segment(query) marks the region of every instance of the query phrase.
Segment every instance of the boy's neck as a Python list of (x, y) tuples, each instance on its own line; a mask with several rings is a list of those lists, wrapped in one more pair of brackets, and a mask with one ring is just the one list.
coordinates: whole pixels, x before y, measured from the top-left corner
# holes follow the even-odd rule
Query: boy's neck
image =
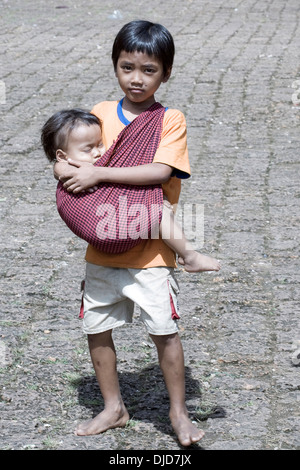
[(131, 101), (125, 96), (122, 104), (122, 108), (124, 116), (130, 121), (134, 120), (136, 117), (146, 110), (156, 102), (156, 101), (153, 95), (150, 99), (140, 103), (136, 103)]

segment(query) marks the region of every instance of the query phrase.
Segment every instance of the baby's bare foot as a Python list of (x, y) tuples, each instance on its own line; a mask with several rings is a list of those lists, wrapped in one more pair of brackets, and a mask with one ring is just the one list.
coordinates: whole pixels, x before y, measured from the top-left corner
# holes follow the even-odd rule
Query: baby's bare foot
[(188, 272), (194, 272), (215, 271), (219, 271), (221, 266), (219, 261), (214, 258), (207, 256), (201, 254), (195, 251), (190, 251), (184, 259), (181, 257), (178, 258), (178, 262), (183, 265), (185, 270)]
[(181, 414), (183, 415), (171, 417), (172, 426), (177, 436), (179, 441), (182, 446), (188, 446), (197, 442), (203, 438), (205, 434), (204, 431), (200, 430), (194, 425), (186, 414)]
[(78, 425), (75, 431), (75, 435), (81, 436), (94, 435), (102, 433), (110, 429), (118, 427), (124, 427), (129, 419), (129, 415), (125, 407), (118, 412), (114, 412), (109, 409), (105, 409), (94, 418), (84, 422)]

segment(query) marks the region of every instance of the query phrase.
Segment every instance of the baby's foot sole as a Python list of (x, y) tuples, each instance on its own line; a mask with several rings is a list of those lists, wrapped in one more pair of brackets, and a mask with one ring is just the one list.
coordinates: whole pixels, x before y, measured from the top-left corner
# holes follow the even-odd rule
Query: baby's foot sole
[(215, 271), (219, 271), (221, 267), (219, 261), (213, 258), (196, 253), (195, 256), (194, 256), (189, 259), (183, 259), (182, 257), (178, 257), (178, 260), (179, 264), (183, 265), (184, 269), (188, 272), (198, 272)]

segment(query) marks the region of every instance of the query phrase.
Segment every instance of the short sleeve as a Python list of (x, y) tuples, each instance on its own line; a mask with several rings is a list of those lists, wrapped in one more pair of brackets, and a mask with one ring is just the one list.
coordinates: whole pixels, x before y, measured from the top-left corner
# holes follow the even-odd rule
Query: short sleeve
[(179, 178), (189, 178), (191, 174), (188, 155), (186, 121), (182, 112), (175, 109), (168, 109), (165, 114), (163, 124), (161, 140), (159, 147), (156, 152), (153, 162), (166, 164), (170, 166), (174, 169), (173, 176), (177, 176)]

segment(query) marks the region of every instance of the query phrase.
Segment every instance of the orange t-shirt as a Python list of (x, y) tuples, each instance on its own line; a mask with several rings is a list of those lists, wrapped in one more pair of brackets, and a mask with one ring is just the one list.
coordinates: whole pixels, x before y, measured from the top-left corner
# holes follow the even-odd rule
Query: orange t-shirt
[[(170, 203), (174, 204), (178, 203), (181, 187), (181, 178), (188, 178), (190, 174), (186, 134), (186, 122), (184, 116), (179, 110), (173, 109), (167, 109), (163, 121), (163, 126), (160, 144), (156, 152), (153, 162), (163, 163), (168, 165), (174, 169), (174, 175), (167, 182), (162, 185), (163, 192)], [(175, 253), (160, 239), (144, 240), (129, 251), (119, 254), (108, 254), (100, 251), (88, 244), (86, 255), (86, 261), (93, 264), (112, 267), (127, 268), (144, 268), (160, 266), (176, 267), (176, 262)], [(123, 114), (122, 109), (121, 102), (113, 101), (106, 101), (98, 104), (93, 108), (92, 113), (96, 115), (102, 122), (102, 137), (105, 148), (109, 148), (122, 130), (129, 123)]]

